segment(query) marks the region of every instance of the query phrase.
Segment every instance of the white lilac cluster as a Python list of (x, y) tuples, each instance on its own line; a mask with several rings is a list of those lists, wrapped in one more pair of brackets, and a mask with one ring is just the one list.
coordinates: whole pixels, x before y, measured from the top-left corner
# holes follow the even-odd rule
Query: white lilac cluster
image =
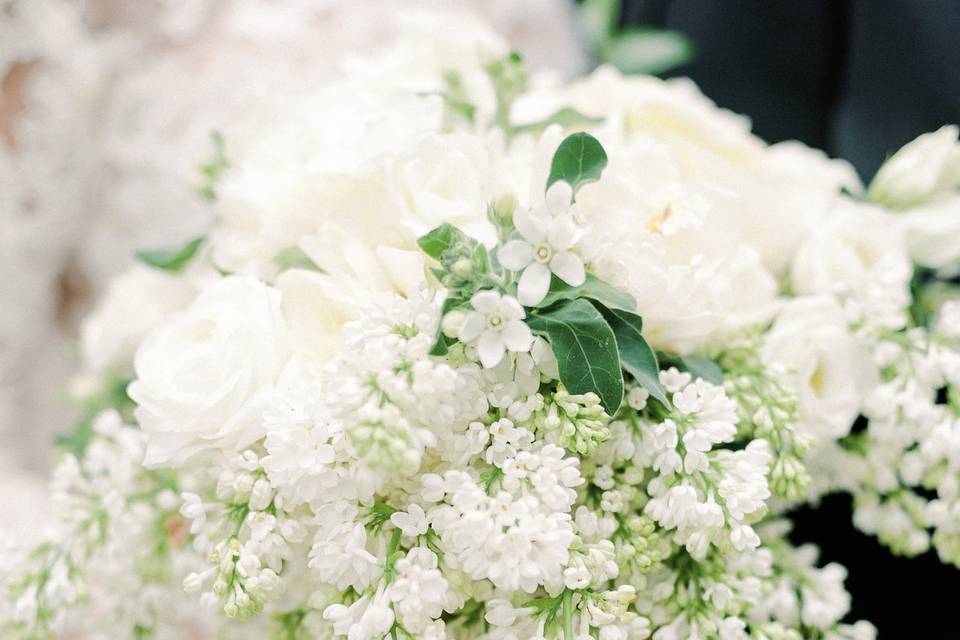
[[(946, 561), (960, 560), (960, 310), (948, 269), (960, 247), (919, 243), (910, 221), (918, 208), (954, 202), (958, 184), (956, 129), (947, 129), (896, 154), (866, 191), (846, 164), (796, 144), (767, 145), (751, 135), (744, 119), (718, 109), (687, 82), (622, 76), (607, 68), (567, 85), (530, 80), (521, 59), (484, 30), (468, 40), (436, 33), (364, 65), (314, 99), (279, 111), (255, 142), (235, 148), (219, 137), (209, 179), (217, 225), (181, 249), (140, 253), (147, 266), (127, 275), (87, 327), (86, 349), (111, 364), (85, 377), (91, 416), (62, 442), (73, 449), (57, 476), (64, 498), (60, 527), (50, 541), (3, 567), (2, 630), (14, 637), (250, 637), (367, 640), (746, 640), (873, 640), (870, 623), (850, 621), (842, 566), (817, 566), (815, 548), (790, 544), (784, 509), (828, 491), (850, 491), (857, 501), (856, 523), (902, 553), (935, 547)], [(148, 299), (168, 290), (170, 304), (133, 304), (137, 291)], [(410, 72), (389, 63), (404, 51), (418, 61)]]
[(391, 0), (282, 0), (209, 0), (129, 2), (125, 0), (2, 0), (0, 12), (0, 264), (0, 336), (0, 454), (8, 522), (22, 520), (24, 531), (39, 525), (38, 510), (29, 507), (32, 492), (40, 499), (50, 439), (72, 415), (62, 389), (81, 364), (73, 344), (82, 318), (95, 300), (107, 297), (129, 309), (133, 322), (118, 329), (131, 338), (126, 344), (84, 335), (83, 364), (99, 371), (103, 367), (129, 368), (130, 354), (146, 328), (136, 321), (159, 318), (157, 308), (139, 310), (139, 305), (183, 305), (180, 296), (136, 292), (163, 278), (129, 274), (112, 283), (112, 277), (129, 267), (134, 250), (181, 243), (206, 231), (213, 220), (208, 200), (216, 196), (210, 181), (223, 167), (211, 150), (211, 130), (221, 131), (232, 154), (260, 141), (260, 134), (284, 108), (286, 120), (305, 121), (289, 109), (316, 112), (319, 101), (332, 116), (325, 88), (361, 72), (361, 87), (370, 76), (352, 59), (376, 55), (391, 65), (376, 83), (403, 82), (406, 90), (432, 90), (439, 76), (430, 61), (441, 54), (444, 68), (456, 68), (458, 51), (446, 43), (498, 41), (477, 19), (488, 18), (539, 70), (547, 61), (568, 76), (582, 68), (586, 58), (575, 29), (573, 2), (566, 0), (411, 0), (398, 12)]

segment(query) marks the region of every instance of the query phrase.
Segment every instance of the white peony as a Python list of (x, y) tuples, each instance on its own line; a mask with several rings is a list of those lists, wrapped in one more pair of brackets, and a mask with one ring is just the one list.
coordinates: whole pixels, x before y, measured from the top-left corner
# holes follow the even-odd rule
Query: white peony
[(737, 217), (737, 203), (731, 193), (702, 185), (697, 174), (687, 177), (674, 147), (641, 138), (618, 145), (615, 139), (602, 139), (610, 159), (601, 181), (583, 187), (577, 197), (577, 211), (592, 229), (592, 269), (600, 277), (632, 294), (644, 319), (644, 335), (655, 348), (685, 353), (701, 348), (710, 342), (750, 325), (766, 321), (772, 315), (776, 284), (755, 250), (741, 241)]
[(147, 438), (146, 464), (153, 467), (169, 464), (178, 465), (196, 453), (208, 449), (236, 449), (249, 445), (263, 435), (261, 414), (270, 397), (274, 381), (288, 357), (286, 329), (282, 315), (280, 292), (252, 278), (233, 276), (218, 281), (205, 289), (188, 308), (149, 335), (138, 350), (135, 360), (136, 380), (129, 386), (129, 394), (137, 402), (136, 417)]
[(799, 417), (801, 429), (809, 433), (826, 438), (840, 438), (847, 434), (860, 411), (865, 396), (878, 380), (878, 374), (866, 348), (850, 331), (846, 317), (837, 303), (829, 297), (816, 296), (796, 298), (784, 306), (765, 339), (764, 358), (768, 364), (782, 366), (787, 369), (799, 395)]

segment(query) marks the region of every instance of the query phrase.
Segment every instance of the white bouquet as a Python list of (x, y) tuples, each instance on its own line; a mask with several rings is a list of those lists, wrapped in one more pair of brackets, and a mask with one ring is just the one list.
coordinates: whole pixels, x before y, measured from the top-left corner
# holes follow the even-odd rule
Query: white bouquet
[(60, 526), (38, 545), (6, 554), (0, 620), (11, 637), (155, 638), (540, 639), (873, 639), (869, 622), (842, 623), (849, 607), (842, 566), (818, 566), (816, 548), (790, 545), (788, 509), (830, 491), (849, 491), (856, 497), (856, 523), (902, 554), (935, 547), (945, 562), (960, 564), (960, 308), (948, 279), (960, 261), (960, 169), (956, 127), (923, 137), (890, 159), (866, 191), (848, 165), (794, 143), (769, 146), (751, 135), (746, 120), (718, 109), (687, 82), (623, 76), (605, 68), (567, 86), (540, 83), (490, 33), (435, 33), (414, 49), (357, 64), (351, 75), (298, 104), (280, 103), (257, 141), (235, 152), (219, 137), (202, 186), (219, 220), (208, 234), (175, 251), (141, 252), (144, 263), (118, 279), (83, 333), (91, 370), (76, 384), (90, 411), (63, 443), (69, 450), (54, 476)]

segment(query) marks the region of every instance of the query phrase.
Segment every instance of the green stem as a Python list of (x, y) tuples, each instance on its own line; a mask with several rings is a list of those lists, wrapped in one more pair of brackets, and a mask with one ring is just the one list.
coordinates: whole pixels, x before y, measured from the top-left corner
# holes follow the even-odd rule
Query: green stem
[(568, 589), (564, 592), (562, 600), (563, 632), (564, 640), (574, 640), (573, 621), (573, 610), (572, 601), (573, 591)]

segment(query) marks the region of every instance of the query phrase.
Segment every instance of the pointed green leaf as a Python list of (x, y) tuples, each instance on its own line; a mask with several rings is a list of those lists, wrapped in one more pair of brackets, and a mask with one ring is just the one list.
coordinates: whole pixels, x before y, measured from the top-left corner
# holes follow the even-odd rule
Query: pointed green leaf
[(274, 258), (274, 263), (282, 270), (292, 269), (296, 268), (317, 271), (322, 271), (319, 266), (314, 263), (298, 246), (292, 245), (280, 251)]
[(659, 366), (656, 355), (642, 335), (642, 318), (635, 314), (618, 309), (610, 309), (600, 305), (596, 305), (612, 329), (616, 338), (622, 367), (635, 378), (638, 384), (649, 392), (652, 396), (667, 408), (671, 406), (665, 390), (659, 380)]
[(549, 126), (557, 124), (566, 129), (582, 126), (595, 126), (603, 123), (604, 119), (600, 117), (589, 116), (569, 107), (564, 107), (545, 119), (514, 127), (514, 133), (540, 133)]
[(620, 0), (585, 0), (581, 2), (580, 15), (583, 30), (592, 48), (596, 49), (606, 42), (617, 27), (621, 11)]
[(149, 266), (162, 270), (174, 272), (181, 271), (190, 261), (206, 238), (202, 236), (193, 239), (181, 248), (173, 250), (145, 250), (136, 252), (135, 257)]
[(602, 53), (605, 60), (625, 73), (659, 74), (687, 63), (693, 58), (694, 48), (690, 40), (682, 34), (673, 31), (641, 28), (628, 30), (614, 36), (607, 42)]
[(561, 381), (571, 393), (578, 394), (593, 392), (597, 394), (606, 412), (612, 416), (620, 406), (623, 396), (623, 377), (614, 333), (601, 314), (587, 300), (578, 299), (566, 301), (552, 309), (533, 314), (528, 319), (528, 325), (535, 334), (545, 337), (550, 344), (557, 361)]
[(541, 308), (547, 308), (560, 301), (581, 298), (586, 298), (600, 302), (606, 307), (620, 309), (633, 312), (636, 308), (636, 301), (628, 294), (623, 292), (588, 272), (584, 284), (578, 287), (571, 287), (555, 276), (552, 276), (550, 287), (546, 296), (536, 307)]
[(551, 168), (546, 186), (547, 190), (556, 182), (560, 180), (566, 181), (573, 188), (574, 192), (583, 184), (599, 180), (600, 176), (608, 161), (606, 153), (597, 139), (585, 132), (579, 132), (568, 136), (559, 146), (553, 157)]
[(461, 231), (452, 225), (444, 223), (418, 239), (417, 242), (420, 248), (429, 256), (439, 260), (440, 256), (456, 242), (464, 237)]
[(719, 385), (723, 383), (723, 370), (718, 364), (707, 358), (700, 356), (693, 355), (685, 356), (680, 356), (672, 354), (661, 353), (659, 353), (660, 362), (668, 366), (673, 366), (682, 371), (688, 372), (696, 378), (702, 378), (711, 383)]

